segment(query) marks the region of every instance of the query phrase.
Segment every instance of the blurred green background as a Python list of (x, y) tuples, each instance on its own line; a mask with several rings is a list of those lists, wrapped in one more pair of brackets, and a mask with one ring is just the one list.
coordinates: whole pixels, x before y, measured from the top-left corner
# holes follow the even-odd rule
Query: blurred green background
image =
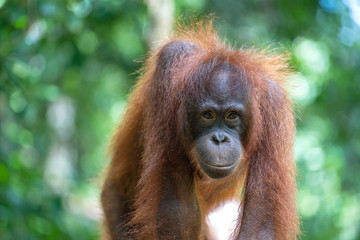
[(217, 17), (216, 24), (222, 36), (237, 46), (250, 43), (260, 47), (275, 42), (293, 52), (292, 63), (299, 73), (291, 80), (296, 87), (292, 92), (298, 115), (296, 149), (296, 161), (298, 169), (298, 208), (302, 218), (303, 239), (360, 239), (360, 23), (360, 2), (356, 0), (245, 0), (241, 1), (229, 0), (128, 0), (52, 0), (0, 0), (0, 239), (97, 239), (99, 230), (99, 173), (109, 161), (106, 153), (109, 140), (123, 110), (129, 92), (137, 76), (134, 72), (141, 66), (141, 61), (151, 46), (150, 42), (161, 38), (172, 19), (214, 13)]

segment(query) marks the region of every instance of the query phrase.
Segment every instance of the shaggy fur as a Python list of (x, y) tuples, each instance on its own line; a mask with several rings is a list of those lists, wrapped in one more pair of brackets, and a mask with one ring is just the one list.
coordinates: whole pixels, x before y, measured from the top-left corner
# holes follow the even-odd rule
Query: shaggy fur
[[(295, 129), (292, 106), (285, 89), (286, 79), (291, 73), (286, 62), (287, 58), (281, 55), (271, 54), (268, 50), (242, 49), (233, 49), (222, 42), (213, 28), (211, 21), (196, 22), (188, 27), (180, 27), (171, 39), (148, 57), (142, 70), (142, 75), (138, 81), (130, 97), (126, 114), (113, 139), (112, 146), (112, 158), (103, 188), (102, 203), (105, 215), (104, 226), (105, 230), (104, 239), (158, 239), (161, 232), (161, 239), (211, 239), (205, 221), (209, 212), (223, 202), (230, 199), (237, 199), (241, 201), (243, 211), (239, 211), (238, 223), (233, 235), (233, 239), (295, 239), (299, 233), (299, 222), (295, 203), (296, 187), (293, 157), (293, 146)], [(246, 85), (250, 96), (251, 120), (251, 127), (247, 141), (243, 144), (244, 152), (241, 163), (231, 176), (221, 179), (211, 179), (204, 174), (194, 159), (193, 154), (185, 149), (182, 129), (186, 124), (186, 102), (190, 96), (202, 98), (201, 83), (192, 80), (198, 69), (206, 63), (208, 67), (204, 75), (209, 75), (215, 67), (226, 62), (237, 67), (246, 77)], [(174, 213), (172, 224), (158, 216), (160, 211), (169, 211)], [(164, 192), (169, 195), (174, 194), (178, 199), (163, 202), (161, 197)], [(176, 189), (172, 189), (173, 183), (180, 185)]]

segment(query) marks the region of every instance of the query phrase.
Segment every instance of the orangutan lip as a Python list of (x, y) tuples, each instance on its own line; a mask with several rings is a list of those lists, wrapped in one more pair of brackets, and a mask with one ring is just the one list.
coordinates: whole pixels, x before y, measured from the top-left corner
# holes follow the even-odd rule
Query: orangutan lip
[(206, 165), (213, 168), (222, 169), (230, 169), (234, 167), (237, 163), (235, 161), (235, 163), (228, 165), (215, 164), (211, 164), (205, 163)]

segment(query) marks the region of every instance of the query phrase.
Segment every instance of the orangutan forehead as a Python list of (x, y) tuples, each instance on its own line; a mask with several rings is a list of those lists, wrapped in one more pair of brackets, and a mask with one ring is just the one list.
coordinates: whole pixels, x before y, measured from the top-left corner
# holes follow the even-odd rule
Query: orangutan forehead
[(219, 102), (225, 102), (230, 99), (237, 100), (244, 100), (247, 96), (246, 84), (243, 83), (246, 81), (244, 74), (238, 70), (234, 67), (227, 65), (221, 65), (213, 71), (206, 82), (204, 88), (205, 86), (206, 95)]

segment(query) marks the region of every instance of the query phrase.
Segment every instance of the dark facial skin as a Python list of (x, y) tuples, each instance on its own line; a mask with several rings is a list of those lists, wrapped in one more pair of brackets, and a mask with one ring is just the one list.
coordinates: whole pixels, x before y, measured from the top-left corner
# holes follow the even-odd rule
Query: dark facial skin
[(240, 76), (237, 72), (226, 67), (219, 67), (206, 82), (205, 87), (205, 98), (194, 105), (190, 112), (190, 137), (188, 138), (192, 147), (191, 152), (198, 162), (202, 170), (210, 177), (214, 179), (219, 179), (231, 175), (238, 165), (241, 157), (244, 139), (246, 135), (247, 109), (246, 95), (241, 90), (245, 89), (239, 83)]

